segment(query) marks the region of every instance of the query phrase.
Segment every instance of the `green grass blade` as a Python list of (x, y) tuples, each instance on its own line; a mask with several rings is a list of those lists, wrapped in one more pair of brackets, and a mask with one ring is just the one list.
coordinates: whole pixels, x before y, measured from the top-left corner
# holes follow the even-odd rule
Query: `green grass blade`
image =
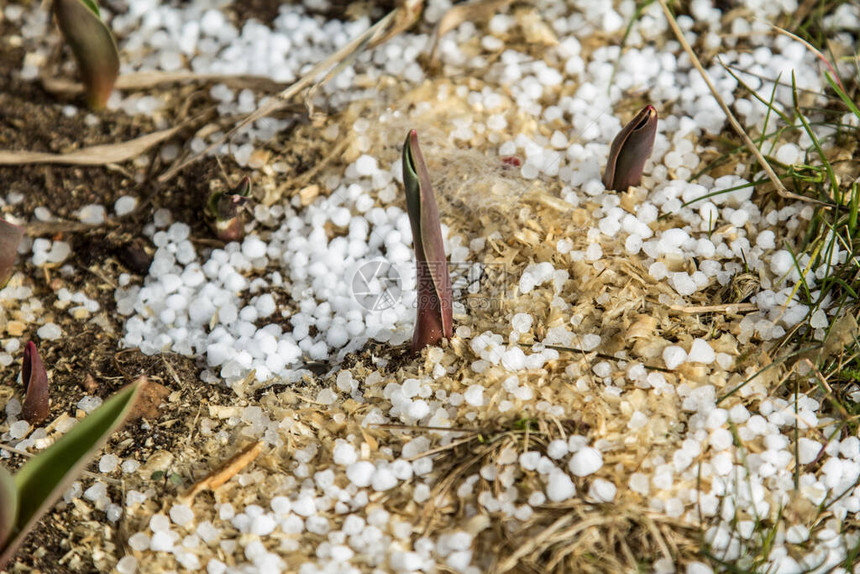
[[(635, 10), (634, 11), (626, 26), (625, 31), (620, 43), (620, 48), (623, 53), (629, 36), (635, 23), (641, 16), (645, 9), (656, 0), (645, 0), (643, 1), (637, 1)], [(620, 59), (617, 59), (613, 65), (612, 73), (607, 84), (607, 93), (609, 93), (609, 89), (614, 85), (614, 81), (618, 70)]]
[(704, 201), (713, 197), (751, 187), (765, 183), (769, 181), (767, 178), (763, 178), (728, 188), (718, 190), (707, 194), (697, 198), (692, 199), (686, 202), (682, 203), (681, 207), (686, 207), (700, 201)]
[(800, 120), (806, 132), (812, 141), (818, 155), (828, 176), (831, 186), (831, 198), (835, 200), (839, 187), (838, 181), (835, 175), (818, 138), (814, 132), (800, 109), (799, 110), (795, 76), (792, 72), (792, 91), (795, 113)]
[[(821, 250), (821, 244), (817, 244), (814, 250), (809, 262), (805, 268), (801, 265), (800, 260), (798, 255), (790, 245), (786, 245), (786, 248), (789, 252), (792, 258), (793, 264), (799, 275), (799, 280), (792, 291), (791, 296), (793, 297), (799, 287), (802, 287), (803, 294), (811, 306), (814, 303), (809, 286), (806, 279), (807, 275), (811, 270), (813, 263)], [(810, 317), (814, 310), (810, 309)]]
[[(772, 112), (780, 115), (780, 112), (774, 108), (774, 102), (776, 97), (776, 93), (781, 76), (781, 72), (777, 77), (773, 84), (773, 88), (771, 92), (770, 98), (766, 105), (767, 109), (762, 130), (760, 150), (765, 141), (765, 134), (767, 134), (767, 130)], [(778, 137), (772, 142), (769, 155), (772, 155)], [(786, 116), (782, 115), (781, 116), (786, 125), (791, 125)], [(759, 94), (754, 94), (757, 99)]]
[(26, 534), (76, 477), (80, 470), (126, 418), (143, 384), (142, 379), (122, 389), (80, 422), (70, 431), (50, 447), (29, 460), (14, 476), (14, 482), (18, 495), (18, 511), (14, 536), (0, 554), (0, 568), (10, 559)]
[(800, 356), (806, 353), (812, 352), (820, 348), (821, 344), (817, 344), (806, 347), (797, 349), (797, 350), (778, 357), (777, 359), (760, 369), (736, 386), (717, 399), (716, 404), (718, 406), (725, 400), (732, 396), (763, 373), (782, 364), (796, 356)]
[(15, 525), (18, 503), (18, 497), (13, 477), (4, 467), (0, 466), (0, 549), (2, 549), (6, 540), (11, 536)]
[[(761, 96), (737, 75), (732, 67), (725, 64), (720, 61), (721, 66), (754, 98), (761, 103), (766, 106), (768, 110), (766, 119), (762, 133), (766, 133), (767, 122), (767, 118), (771, 112), (777, 114), (784, 123), (791, 124), (790, 120), (787, 115), (774, 107), (774, 103), (776, 90), (779, 85), (780, 73), (775, 80), (767, 80), (773, 82), (774, 86), (772, 90), (769, 101), (764, 100)], [(745, 70), (737, 70), (743, 73)]]
[(860, 118), (860, 108), (850, 98), (833, 78), (829, 73), (825, 71), (824, 74), (828, 83), (850, 111)]

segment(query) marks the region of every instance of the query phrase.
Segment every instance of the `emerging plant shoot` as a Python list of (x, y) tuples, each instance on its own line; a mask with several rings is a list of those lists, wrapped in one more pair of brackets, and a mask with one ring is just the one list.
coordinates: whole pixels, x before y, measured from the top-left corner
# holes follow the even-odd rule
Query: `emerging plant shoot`
[(79, 73), (87, 95), (87, 103), (92, 110), (99, 110), (105, 107), (119, 73), (119, 58), (117, 46), (109, 29), (101, 19), (98, 7), (94, 0), (53, 0), (53, 10), (59, 27), (66, 41), (71, 48), (78, 64)]
[(213, 192), (209, 197), (205, 210), (205, 214), (213, 230), (218, 238), (226, 242), (241, 241), (245, 234), (245, 219), (244, 215), (250, 201), (251, 179), (246, 175), (235, 188), (226, 192)]
[(416, 263), (418, 297), (416, 322), (413, 335), (412, 352), (417, 353), (426, 346), (436, 344), (443, 338), (450, 338), (453, 334), (452, 299), (452, 288), (445, 254), (437, 205), (426, 165), (418, 144), (417, 131), (411, 130), (407, 136), (403, 151), (403, 177), (406, 194), (407, 209), (412, 229)]
[(22, 408), (22, 417), (33, 426), (49, 417), (49, 395), (47, 374), (35, 343), (29, 341), (25, 348), (22, 369), (22, 380), (26, 396)]
[(652, 151), (656, 135), (658, 115), (656, 109), (649, 104), (639, 112), (619, 133), (612, 142), (606, 168), (603, 179), (604, 186), (608, 189), (624, 192), (631, 186), (639, 185), (644, 165)]

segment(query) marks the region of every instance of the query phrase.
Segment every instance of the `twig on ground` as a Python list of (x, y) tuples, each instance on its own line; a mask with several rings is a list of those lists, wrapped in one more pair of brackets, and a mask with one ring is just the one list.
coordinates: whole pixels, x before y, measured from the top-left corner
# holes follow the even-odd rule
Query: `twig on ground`
[(280, 187), (278, 191), (281, 193), (288, 187), (298, 191), (302, 189), (318, 174), (335, 159), (341, 157), (351, 141), (347, 138), (344, 138), (332, 148), (328, 154), (321, 160), (315, 163), (310, 169), (294, 179), (287, 179)]
[(513, 0), (472, 0), (468, 2), (456, 5), (447, 10), (443, 17), (438, 21), (432, 35), (430, 54), (431, 65), (437, 64), (438, 46), (441, 37), (457, 27), (464, 21), (474, 22), (478, 19), (506, 6)]
[(36, 221), (25, 224), (25, 232), (28, 236), (33, 237), (51, 236), (60, 233), (71, 233), (84, 232), (103, 227), (114, 227), (116, 222), (108, 221), (101, 224), (93, 224), (71, 221), (48, 221), (42, 222)]
[[(236, 134), (242, 128), (287, 106), (290, 100), (304, 89), (323, 83), (332, 77), (327, 73), (347, 59), (354, 58), (359, 52), (383, 38), (393, 25), (398, 24), (403, 30), (403, 11), (410, 7), (399, 7), (389, 13), (366, 31), (321, 62), (315, 65), (310, 71), (289, 87), (245, 117), (226, 133), (201, 151), (172, 166), (156, 180), (162, 184), (171, 179), (184, 168), (204, 156)], [(322, 74), (326, 74), (323, 79), (317, 80)]]
[[(132, 91), (148, 89), (162, 85), (186, 82), (215, 82), (222, 83), (230, 87), (240, 89), (249, 88), (254, 90), (277, 91), (282, 89), (288, 83), (275, 81), (267, 77), (250, 75), (202, 74), (189, 71), (168, 72), (160, 71), (140, 71), (119, 76), (114, 86), (116, 90)], [(73, 80), (45, 75), (40, 78), (42, 86), (45, 90), (53, 94), (68, 97), (73, 97), (83, 93), (84, 89), (82, 84)]]
[(784, 198), (813, 203), (830, 208), (830, 204), (791, 192), (787, 189), (758, 148), (735, 117), (717, 90), (703, 66), (678, 25), (667, 5), (665, 0), (659, 0), (662, 9), (677, 39), (690, 58), (692, 63), (702, 77), (720, 107), (735, 131), (742, 139), (776, 189), (778, 194)]
[(767, 24), (777, 32), (781, 34), (785, 35), (802, 44), (808, 49), (820, 60), (825, 64), (843, 92), (845, 89), (838, 75), (836, 70), (829, 60), (824, 55), (821, 51), (805, 40), (793, 33), (768, 22)]
[(187, 491), (179, 497), (180, 501), (189, 505), (197, 494), (205, 490), (215, 491), (248, 465), (260, 454), (263, 444), (261, 441), (257, 441), (247, 446), (213, 471), (204, 478), (198, 481)]
[(749, 303), (730, 303), (726, 304), (706, 305), (670, 305), (669, 308), (673, 311), (689, 314), (714, 313), (733, 313), (731, 314), (750, 312), (757, 310), (758, 308), (755, 304)]
[(98, 166), (126, 161), (135, 158), (153, 146), (167, 140), (189, 124), (185, 123), (174, 127), (145, 135), (125, 142), (92, 146), (61, 154), (13, 150), (0, 150), (0, 165), (52, 164)]

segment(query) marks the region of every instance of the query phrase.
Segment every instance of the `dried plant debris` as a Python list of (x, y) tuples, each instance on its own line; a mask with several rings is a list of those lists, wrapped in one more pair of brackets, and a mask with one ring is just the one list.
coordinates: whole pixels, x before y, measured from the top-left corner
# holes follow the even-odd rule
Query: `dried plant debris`
[[(576, 572), (851, 571), (860, 538), (857, 330), (857, 261), (854, 245), (860, 197), (850, 166), (857, 163), (853, 71), (845, 60), (832, 63), (841, 81), (823, 76), (820, 55), (768, 24), (793, 22), (797, 34), (820, 34), (833, 54), (850, 53), (860, 10), (849, 2), (814, 15), (814, 25), (774, 3), (742, 1), (728, 13), (699, 1), (675, 21), (704, 66), (715, 90), (786, 189), (775, 187), (736, 136), (709, 87), (678, 43), (660, 3), (546, 2), (538, 9), (517, 3), (482, 2), (474, 23), (426, 2), (421, 21), (371, 50), (343, 60), (305, 100), (310, 118), (292, 110), (250, 123), (226, 144), (218, 143), (239, 119), (283, 103), (234, 82), (113, 93), (101, 124), (68, 103), (62, 113), (95, 130), (144, 121), (160, 130), (141, 146), (113, 148), (111, 204), (81, 181), (96, 162), (91, 149), (24, 158), (27, 163), (73, 158), (80, 166), (8, 167), (27, 181), (0, 192), (3, 219), (34, 225), (53, 222), (54, 212), (31, 198), (41, 188), (67, 191), (86, 230), (64, 230), (22, 240), (0, 300), (0, 377), (0, 457), (11, 470), (55, 441), (126, 380), (149, 374), (152, 398), (66, 494), (45, 532), (64, 527), (63, 545), (38, 536), (11, 562), (11, 572), (29, 572), (46, 555), (69, 571), (138, 572)], [(282, 5), (273, 21), (248, 20), (238, 29), (228, 7), (148, 2), (104, 18), (131, 73), (261, 76), (292, 87), (316, 65), (398, 19), (327, 20), (297, 4)], [(420, 292), (405, 187), (403, 133), (419, 131), (426, 176), (435, 193), (452, 295), (451, 332), (410, 354)], [(30, 338), (52, 367), (52, 419), (25, 421), (14, 383)], [(51, 50), (45, 14), (35, 5), (4, 8), (26, 55), (15, 73), (25, 85), (35, 83)], [(221, 212), (231, 235), (213, 238), (224, 190), (208, 187), (216, 179), (243, 182)], [(190, 117), (213, 118), (186, 141), (170, 131)], [(140, 265), (127, 265), (112, 255), (134, 240)], [(145, 197), (126, 185), (171, 181)], [(434, 27), (436, 67), (424, 68)]]

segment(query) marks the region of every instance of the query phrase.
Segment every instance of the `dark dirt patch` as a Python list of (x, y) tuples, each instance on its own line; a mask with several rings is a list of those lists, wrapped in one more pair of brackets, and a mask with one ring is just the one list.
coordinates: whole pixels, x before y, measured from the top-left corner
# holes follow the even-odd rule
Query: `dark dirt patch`
[[(312, 7), (305, 7), (309, 12), (318, 14), (326, 19), (349, 20), (359, 16), (370, 15), (372, 19), (377, 19), (395, 8), (396, 4), (394, 0), (332, 0), (327, 2), (324, 9), (316, 9)], [(300, 4), (300, 2), (284, 2), (280, 0), (249, 0), (245, 2), (237, 3), (231, 6), (236, 18), (235, 23), (240, 27), (251, 18), (265, 24), (270, 24), (278, 16), (281, 4)]]
[(235, 15), (237, 26), (241, 28), (249, 19), (254, 19), (264, 24), (271, 24), (278, 15), (280, 7), (282, 3), (278, 0), (248, 0), (245, 2), (238, 3), (231, 6)]

